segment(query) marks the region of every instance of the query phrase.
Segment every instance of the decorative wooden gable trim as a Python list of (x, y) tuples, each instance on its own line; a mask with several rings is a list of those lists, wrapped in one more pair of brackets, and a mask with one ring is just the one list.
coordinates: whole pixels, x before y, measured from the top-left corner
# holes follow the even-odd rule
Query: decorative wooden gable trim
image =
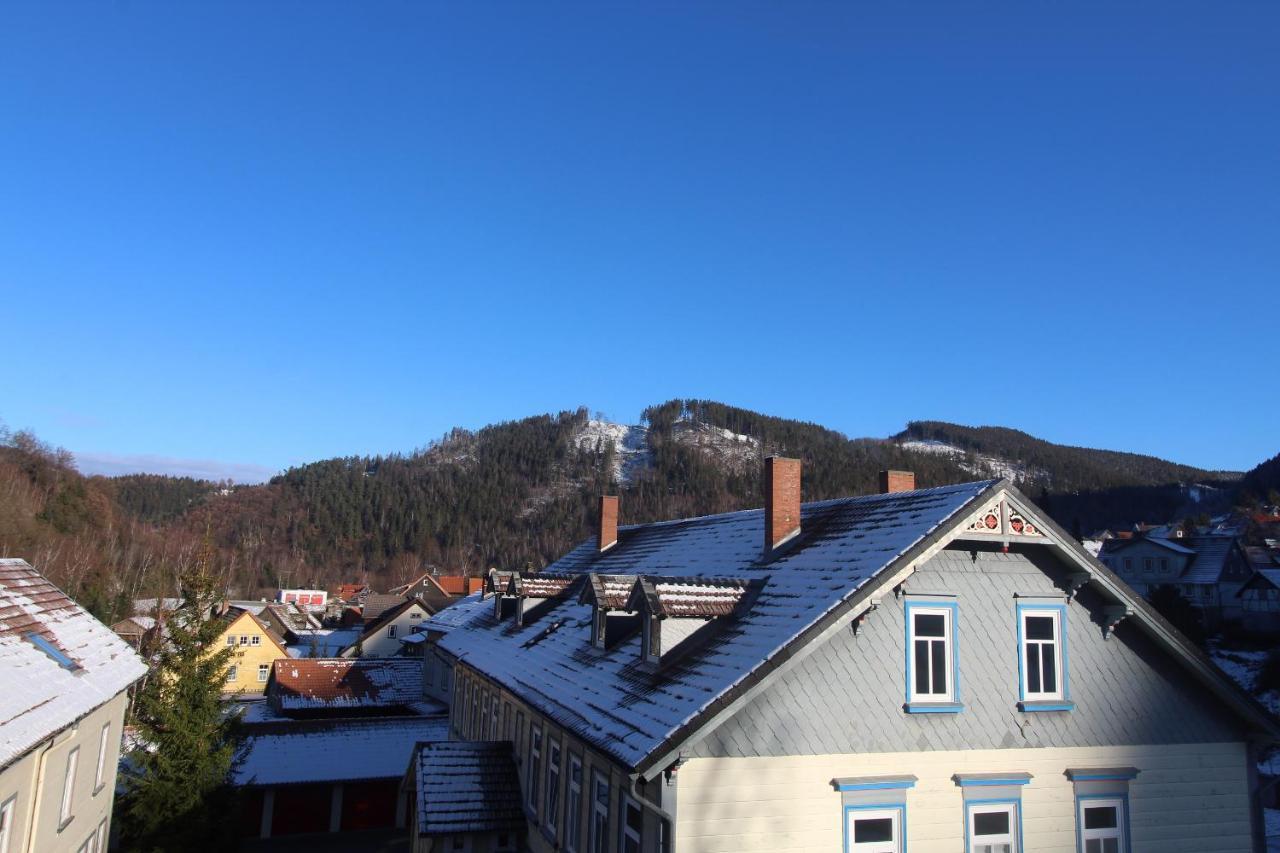
[(1044, 530), (1020, 507), (1003, 492), (974, 515), (958, 538), (990, 541), (1011, 542), (1049, 543), (1050, 539)]

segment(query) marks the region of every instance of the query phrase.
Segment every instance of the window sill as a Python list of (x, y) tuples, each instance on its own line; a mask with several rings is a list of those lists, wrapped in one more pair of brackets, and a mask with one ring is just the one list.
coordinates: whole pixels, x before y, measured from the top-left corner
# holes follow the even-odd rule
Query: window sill
[(95, 787), (92, 792), (91, 796), (96, 797), (105, 787), (105, 782)]
[(68, 817), (63, 821), (58, 824), (56, 831), (59, 833), (63, 832), (74, 820), (74, 815)]
[(908, 702), (903, 707), (904, 711), (909, 714), (948, 713), (953, 714), (962, 712), (964, 707), (961, 703), (953, 702)]
[(1075, 705), (1073, 702), (1060, 700), (1047, 700), (1045, 701), (1020, 701), (1017, 706), (1019, 710), (1026, 713), (1039, 712), (1062, 712), (1074, 710)]

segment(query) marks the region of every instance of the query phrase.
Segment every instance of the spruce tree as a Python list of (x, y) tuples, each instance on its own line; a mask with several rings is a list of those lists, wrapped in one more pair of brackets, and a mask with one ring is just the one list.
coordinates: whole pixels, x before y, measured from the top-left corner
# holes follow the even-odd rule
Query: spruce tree
[(181, 576), (183, 604), (168, 620), (168, 633), (156, 655), (154, 668), (136, 700), (133, 716), (139, 746), (129, 754), (130, 770), (125, 777), (125, 790), (118, 810), (125, 849), (139, 851), (196, 851), (234, 848), (234, 792), (228, 782), (237, 751), (237, 721), (220, 700), (233, 648), (212, 648), (225, 625), (210, 615), (217, 598), (211, 572), (213, 550), (209, 541), (190, 571)]

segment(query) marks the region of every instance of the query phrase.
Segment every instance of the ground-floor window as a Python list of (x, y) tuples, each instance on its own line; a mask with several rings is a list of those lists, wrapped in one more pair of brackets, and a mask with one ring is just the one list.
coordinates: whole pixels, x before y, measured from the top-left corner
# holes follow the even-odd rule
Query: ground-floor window
[(967, 810), (967, 840), (969, 853), (1019, 853), (1019, 840), (1017, 805), (1013, 803), (969, 803)]
[(1078, 805), (1078, 823), (1083, 853), (1126, 853), (1125, 835), (1126, 818), (1125, 811), (1125, 801), (1120, 798), (1080, 798)]
[(852, 853), (903, 853), (902, 808), (851, 808), (846, 809), (848, 850)]

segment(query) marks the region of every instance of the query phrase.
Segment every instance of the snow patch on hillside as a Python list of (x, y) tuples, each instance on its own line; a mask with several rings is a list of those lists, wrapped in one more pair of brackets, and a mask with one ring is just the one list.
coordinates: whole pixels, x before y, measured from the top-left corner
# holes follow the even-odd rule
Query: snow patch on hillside
[(763, 455), (761, 442), (753, 436), (735, 433), (728, 429), (690, 420), (684, 420), (674, 424), (673, 439), (680, 443), (696, 447), (713, 455), (728, 469), (739, 472), (760, 464)]
[(1048, 471), (997, 457), (983, 454), (972, 454), (959, 447), (938, 440), (922, 439), (915, 439), (899, 442), (900, 448), (913, 452), (948, 456), (956, 460), (958, 465), (965, 471), (978, 477), (1007, 478), (1013, 480), (1048, 479)]
[(652, 466), (652, 453), (648, 444), (648, 430), (644, 426), (619, 424), (600, 420), (589, 420), (576, 434), (574, 442), (579, 449), (591, 452), (602, 450), (611, 442), (615, 448), (612, 475), (619, 484), (631, 484), (638, 474)]

